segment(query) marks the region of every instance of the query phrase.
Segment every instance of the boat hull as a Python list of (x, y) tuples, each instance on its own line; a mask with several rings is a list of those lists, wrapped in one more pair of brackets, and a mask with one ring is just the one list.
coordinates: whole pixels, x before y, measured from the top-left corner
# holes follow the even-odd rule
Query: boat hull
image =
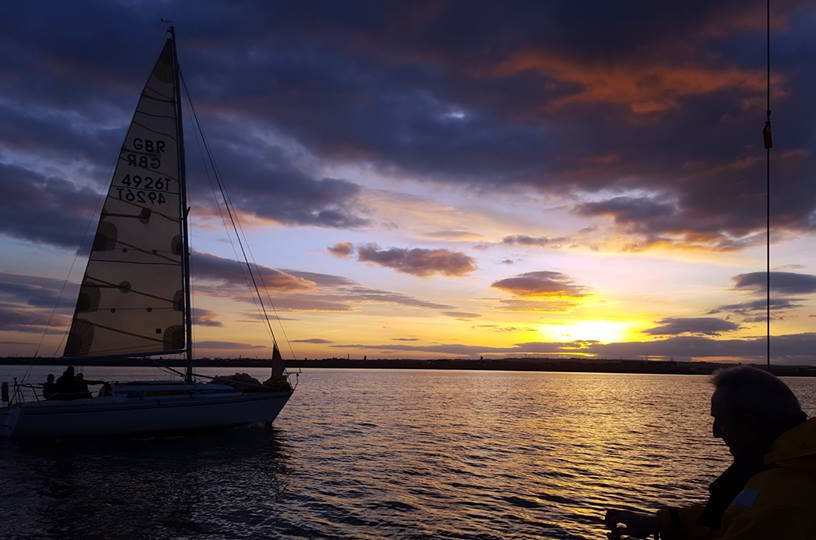
[(232, 393), (224, 395), (202, 395), (130, 398), (117, 396), (66, 401), (45, 401), (17, 404), (0, 413), (0, 434), (16, 438), (27, 438), (137, 434), (187, 431), (220, 428), (252, 424), (267, 424), (272, 422), (281, 411), (291, 395), (291, 391), (274, 392)]

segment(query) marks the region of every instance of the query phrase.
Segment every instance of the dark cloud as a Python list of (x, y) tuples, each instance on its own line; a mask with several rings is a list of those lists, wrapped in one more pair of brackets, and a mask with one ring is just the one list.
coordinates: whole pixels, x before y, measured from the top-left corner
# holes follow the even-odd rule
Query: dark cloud
[[(764, 338), (726, 339), (715, 339), (692, 336), (681, 336), (657, 341), (604, 344), (597, 344), (587, 347), (589, 351), (600, 356), (611, 358), (635, 358), (644, 356), (670, 358), (740, 358), (744, 360), (759, 360), (764, 357), (766, 344)], [(805, 361), (811, 361), (815, 358), (813, 346), (816, 345), (816, 334), (812, 333), (772, 336), (772, 354), (775, 361), (781, 363), (797, 363)]]
[(461, 230), (443, 230), (439, 231), (435, 231), (426, 233), (429, 237), (455, 241), (471, 240), (478, 239), (481, 235), (472, 232)]
[(517, 245), (529, 247), (550, 247), (557, 248), (561, 247), (563, 243), (569, 240), (567, 237), (556, 237), (552, 238), (548, 237), (534, 237), (523, 235), (513, 235), (504, 237), (502, 241), (503, 244), (512, 245)]
[(510, 265), (514, 264), (514, 261), (511, 259), (503, 259), (501, 262), (501, 264), (505, 264)]
[[(354, 307), (353, 303), (343, 295), (325, 294), (300, 294), (296, 293), (283, 295), (274, 299), (273, 305), (276, 310), (281, 311), (299, 311), (340, 312), (351, 311)], [(247, 301), (252, 300), (248, 298)]]
[(582, 296), (586, 294), (584, 288), (575, 284), (571, 278), (559, 272), (547, 271), (536, 271), (522, 274), (494, 282), (491, 286), (521, 297), (571, 297)]
[(341, 242), (327, 248), (330, 253), (336, 256), (343, 258), (348, 257), (353, 251), (353, 244), (350, 242)]
[(471, 272), (477, 268), (474, 259), (462, 253), (443, 249), (425, 249), (415, 248), (411, 249), (397, 248), (381, 249), (376, 245), (370, 244), (357, 248), (358, 260), (373, 263), (394, 269), (401, 272), (424, 277), (439, 273), (448, 276), (460, 276)]
[(481, 315), (476, 313), (455, 311), (447, 311), (442, 314), (455, 318), (465, 320), (481, 317)]
[[(816, 293), (816, 276), (808, 274), (775, 271), (770, 273), (771, 287), (772, 296), (770, 300), (770, 306), (773, 316), (778, 317), (783, 316), (786, 312), (801, 308), (804, 301), (801, 296)], [(719, 306), (709, 311), (710, 314), (725, 313), (730, 313), (742, 318), (746, 322), (761, 322), (767, 318), (766, 282), (767, 277), (764, 272), (754, 272), (733, 276), (734, 289), (754, 296), (757, 299)]]
[(576, 304), (576, 302), (559, 297), (558, 298), (546, 297), (526, 297), (522, 298), (506, 298), (500, 299), (498, 309), (514, 312), (562, 312), (571, 310)]
[(393, 303), (412, 307), (434, 309), (449, 309), (453, 306), (425, 301), (421, 300), (398, 293), (373, 289), (361, 286), (353, 286), (344, 291), (344, 296), (345, 300), (353, 303), (358, 302), (376, 302)]
[[(357, 184), (338, 178), (315, 178), (299, 169), (280, 147), (259, 136), (252, 136), (244, 126), (216, 119), (210, 122), (216, 126), (208, 131), (219, 134), (212, 143), (219, 162), (229, 164), (223, 168), (229, 175), (227, 186), (232, 205), (241, 211), (265, 219), (293, 225), (310, 225), (338, 228), (355, 228), (368, 224), (367, 220), (354, 214), (359, 209), (356, 200), (362, 190)], [(200, 179), (199, 200), (206, 200), (203, 187), (207, 185), (203, 180), (207, 173), (193, 166), (191, 174)]]
[[(163, 16), (185, 21), (178, 37), (184, 70), (236, 206), (263, 219), (302, 225), (358, 228), (367, 222), (357, 182), (321, 175), (319, 164), (352, 163), (435, 182), (502, 191), (532, 189), (545, 193), (588, 195), (576, 210), (585, 215), (608, 216), (642, 248), (662, 244), (735, 250), (760, 241), (764, 218), (763, 154), (757, 125), (764, 119), (764, 70), (755, 46), (763, 37), (762, 7), (733, 0), (713, 2), (694, 1), (674, 5), (637, 1), (623, 7), (600, 1), (578, 4), (526, 2), (511, 10), (498, 3), (330, 3), (286, 5), (264, 2), (199, 2), (193, 12), (177, 2), (162, 6)], [(88, 1), (79, 9), (68, 3), (49, 5), (47, 18), (36, 3), (17, 4), (0, 18), (0, 60), (5, 70), (0, 86), (0, 154), (16, 158), (35, 157), (60, 173), (26, 172), (63, 181), (83, 180), (82, 185), (102, 185), (140, 87), (161, 43), (156, 14), (141, 3)], [(771, 201), (776, 231), (795, 234), (813, 230), (816, 205), (812, 96), (816, 90), (816, 75), (803, 67), (816, 63), (816, 49), (810, 46), (814, 8), (810, 2), (792, 0), (778, 4), (773, 88), (775, 128), (774, 175), (779, 178)], [(26, 214), (2, 223), (4, 233), (74, 247), (75, 212), (51, 213), (47, 201), (34, 201), (43, 221)], [(72, 163), (91, 173), (80, 180), (67, 172)], [(29, 200), (25, 193), (10, 192), (7, 203)], [(191, 178), (207, 183), (191, 158)], [(59, 184), (50, 191), (80, 196)]]
[(198, 326), (217, 327), (221, 327), (222, 323), (216, 318), (217, 316), (216, 312), (206, 309), (193, 307), (192, 312), (192, 320), (194, 325)]
[[(440, 310), (453, 308), (452, 306), (425, 301), (399, 293), (369, 288), (355, 284), (350, 286), (330, 287), (319, 289), (309, 293), (291, 293), (279, 295), (274, 300), (274, 307), (280, 311), (315, 311), (340, 312), (354, 310), (364, 303), (377, 303), (394, 304), (414, 308)], [(248, 297), (246, 301), (252, 301)]]
[(204, 341), (195, 341), (195, 349), (199, 351), (204, 350), (226, 350), (267, 349), (271, 350), (271, 346), (256, 345), (238, 342), (204, 340)]
[(52, 278), (6, 273), (0, 273), (0, 330), (22, 332), (41, 336), (45, 334), (61, 334), (67, 331), (78, 290), (76, 284), (62, 282)]
[[(783, 295), (803, 295), (816, 293), (816, 276), (808, 274), (775, 271), (770, 273), (771, 292)], [(742, 290), (756, 294), (766, 294), (766, 273), (762, 272), (754, 272), (752, 273), (740, 274), (733, 277), (735, 289)]]
[[(251, 281), (246, 265), (237, 261), (202, 252), (194, 252), (191, 256), (191, 269), (194, 277), (207, 280), (214, 280), (244, 287), (251, 287)], [(252, 265), (253, 273), (259, 285), (271, 289), (286, 291), (310, 289), (316, 286), (314, 282), (285, 272), (260, 265)]]
[(665, 318), (657, 322), (660, 326), (644, 330), (644, 333), (655, 335), (701, 334), (715, 336), (725, 332), (733, 331), (739, 329), (738, 325), (732, 322), (718, 318), (708, 317), (699, 317), (695, 318)]
[(332, 343), (332, 341), (320, 338), (311, 338), (307, 339), (304, 339), (292, 340), (293, 343), (300, 343), (321, 344), (325, 344)]
[(55, 334), (59, 334), (64, 332), (70, 320), (67, 316), (60, 314), (52, 317), (50, 310), (35, 310), (26, 308), (19, 305), (11, 304), (0, 304), (0, 330), (7, 331), (13, 331), (40, 334), (44, 333)]
[(755, 234), (736, 239), (722, 235), (717, 227), (709, 221), (702, 220), (689, 223), (687, 213), (674, 201), (650, 197), (636, 197), (620, 196), (606, 200), (576, 205), (573, 211), (584, 216), (609, 216), (621, 230), (640, 239), (630, 242), (626, 248), (633, 250), (641, 250), (656, 245), (680, 246), (704, 248), (725, 251), (740, 249), (757, 242), (761, 238)]
[[(267, 317), (263, 313), (255, 311), (257, 312), (245, 312), (240, 315), (245, 318), (239, 322), (245, 322), (266, 321)], [(275, 316), (273, 320), (282, 321), (295, 321), (300, 319), (292, 317), (287, 317)], [(271, 320), (274, 317), (270, 317)]]
[(6, 273), (0, 273), (0, 295), (13, 302), (20, 302), (32, 306), (47, 308), (73, 308), (78, 292), (78, 287), (75, 283), (65, 282), (50, 278)]
[[(339, 348), (360, 349), (364, 349), (386, 351), (399, 351), (448, 354), (467, 356), (474, 356), (484, 351), (485, 347), (456, 344), (416, 345), (384, 344), (376, 344), (372, 345), (362, 344), (340, 344), (332, 346)], [(488, 346), (486, 349), (492, 349)]]
[[(676, 206), (670, 202), (655, 200), (651, 198), (617, 197), (603, 201), (582, 204), (576, 207), (577, 212), (584, 215), (608, 215), (614, 218), (616, 223), (635, 226), (635, 227), (661, 219), (671, 219), (676, 213)], [(663, 229), (668, 228), (664, 225)]]
[[(440, 354), (473, 357), (485, 354), (508, 356), (521, 355), (544, 355), (561, 356), (590, 355), (610, 359), (642, 359), (646, 357), (654, 359), (695, 359), (702, 360), (737, 359), (748, 362), (761, 360), (765, 357), (765, 338), (721, 339), (693, 336), (679, 336), (655, 341), (615, 343), (606, 344), (593, 341), (582, 341), (558, 343), (538, 342), (519, 343), (509, 347), (496, 347), (476, 345), (448, 344), (417, 345), (389, 344), (338, 344), (333, 347), (343, 348)], [(772, 354), (775, 362), (782, 364), (806, 364), (816, 360), (816, 332), (776, 336), (772, 338)]]
[(283, 272), (314, 283), (319, 286), (330, 287), (336, 287), (356, 284), (351, 280), (341, 276), (290, 269), (282, 269)]
[[(281, 270), (253, 264), (253, 272), (258, 283), (274, 293), (274, 298), (265, 297), (264, 301), (268, 309), (287, 311), (319, 311), (336, 312), (349, 311), (362, 303), (386, 303), (421, 309), (450, 310), (452, 306), (423, 300), (399, 293), (366, 287), (342, 276), (285, 269)], [(191, 266), (196, 281), (195, 290), (209, 295), (224, 297), (249, 303), (256, 303), (256, 298), (251, 289), (251, 281), (244, 265), (234, 260), (200, 252), (193, 252)], [(215, 281), (215, 286), (206, 283)]]
[(9, 165), (0, 162), (0, 190), (4, 194), (0, 209), (0, 233), (35, 242), (42, 242), (62, 247), (75, 248), (85, 241), (89, 243), (93, 230), (90, 223), (91, 215), (101, 200), (101, 195), (88, 188), (81, 188), (66, 180), (54, 177), (48, 177), (19, 166)]
[(496, 332), (504, 333), (509, 332), (515, 332), (521, 330), (531, 330), (512, 326), (501, 326), (494, 324), (481, 324), (471, 327), (474, 329), (479, 329), (486, 328), (491, 329)]
[[(767, 306), (766, 300), (761, 299), (745, 302), (718, 306), (710, 311), (709, 314), (726, 313), (732, 313), (743, 317), (746, 322), (754, 322), (765, 319)], [(770, 304), (771, 309), (775, 313), (795, 309), (801, 307), (801, 302), (790, 298), (772, 298)]]

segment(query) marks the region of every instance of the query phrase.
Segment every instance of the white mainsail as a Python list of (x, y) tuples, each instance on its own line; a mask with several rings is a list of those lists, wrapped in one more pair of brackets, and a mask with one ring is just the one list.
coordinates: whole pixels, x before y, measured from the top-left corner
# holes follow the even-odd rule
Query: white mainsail
[(168, 39), (144, 88), (120, 152), (119, 158), (102, 211), (63, 356), (145, 355), (180, 352), (185, 349), (185, 307), (179, 156), (179, 128), (177, 124), (176, 70), (172, 40)]

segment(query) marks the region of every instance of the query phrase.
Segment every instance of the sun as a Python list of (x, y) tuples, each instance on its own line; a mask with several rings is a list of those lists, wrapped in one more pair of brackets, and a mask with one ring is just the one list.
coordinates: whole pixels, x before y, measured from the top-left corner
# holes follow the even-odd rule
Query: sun
[(544, 324), (538, 330), (550, 340), (559, 342), (580, 341), (597, 341), (603, 343), (609, 343), (623, 340), (626, 336), (631, 323), (612, 321), (576, 321), (571, 323), (559, 324)]

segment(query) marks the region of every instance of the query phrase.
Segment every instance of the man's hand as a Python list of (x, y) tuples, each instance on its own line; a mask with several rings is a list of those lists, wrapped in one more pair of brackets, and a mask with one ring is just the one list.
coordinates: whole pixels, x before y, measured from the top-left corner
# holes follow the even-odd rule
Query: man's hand
[(610, 531), (607, 536), (613, 540), (619, 539), (623, 535), (633, 538), (646, 538), (657, 532), (658, 527), (658, 523), (656, 515), (622, 510), (608, 510), (605, 517), (605, 525)]

